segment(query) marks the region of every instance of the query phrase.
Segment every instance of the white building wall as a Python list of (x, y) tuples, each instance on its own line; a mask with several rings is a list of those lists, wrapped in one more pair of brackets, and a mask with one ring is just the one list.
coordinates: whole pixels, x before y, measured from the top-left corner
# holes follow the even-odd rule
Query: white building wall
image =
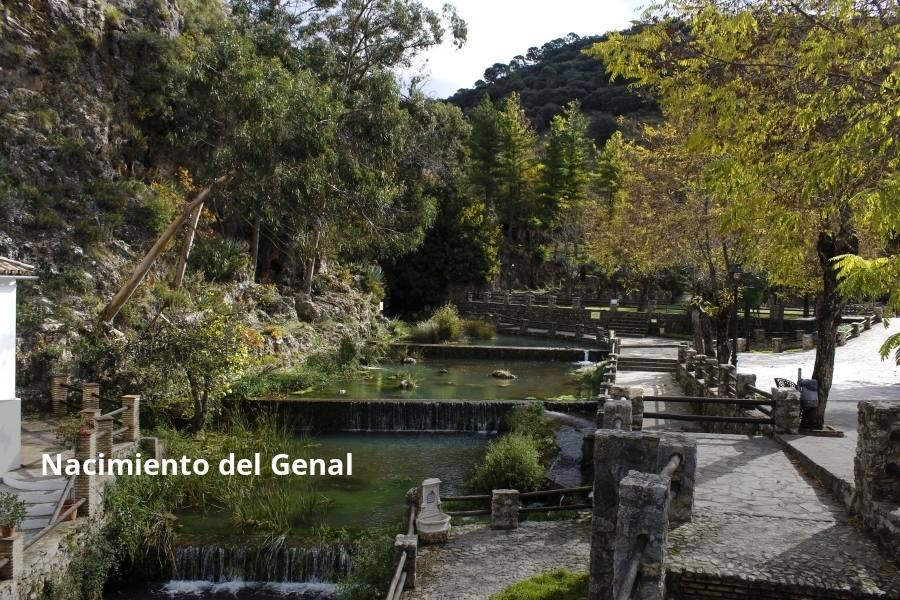
[(15, 390), (16, 334), (16, 279), (0, 276), (0, 475), (21, 465), (21, 402), (16, 397)]

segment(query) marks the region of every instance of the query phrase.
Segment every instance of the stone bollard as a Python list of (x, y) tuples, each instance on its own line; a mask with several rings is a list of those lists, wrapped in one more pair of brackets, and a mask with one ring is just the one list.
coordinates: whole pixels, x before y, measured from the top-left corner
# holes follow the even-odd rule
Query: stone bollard
[(723, 398), (729, 397), (729, 386), (734, 384), (734, 366), (730, 364), (719, 364), (717, 367), (717, 371), (718, 386), (717, 393), (718, 397)]
[(96, 420), (97, 427), (96, 446), (98, 457), (104, 457), (108, 459), (112, 457), (113, 447), (113, 432), (114, 422), (111, 417), (100, 416)]
[(851, 324), (850, 335), (851, 339), (859, 336), (861, 331), (861, 327), (859, 322), (855, 322)]
[[(0, 538), (0, 561), (8, 558), (8, 562), (0, 569), (0, 581), (14, 581), (20, 578), (24, 571), (23, 548), (23, 544), (24, 538), (22, 532), (14, 532), (11, 537)], [(13, 597), (16, 597), (15, 588), (13, 591)]]
[(629, 400), (631, 404), (632, 423), (631, 428), (632, 431), (641, 431), (643, 424), (643, 418), (644, 408), (643, 397), (644, 395), (642, 387), (611, 386), (609, 393), (612, 398), (623, 398)]
[(772, 338), (772, 353), (781, 353), (784, 351), (783, 344), (783, 338)]
[(601, 411), (598, 411), (598, 426), (604, 429), (617, 429), (629, 432), (632, 428), (632, 405), (630, 400), (626, 398), (610, 399), (605, 401)]
[(735, 377), (736, 398), (745, 398), (751, 395), (749, 388), (749, 386), (755, 386), (756, 382), (756, 374), (741, 373), (737, 373)]
[(130, 442), (137, 442), (140, 436), (140, 395), (123, 395), (119, 398), (126, 410), (122, 414), (122, 425), (127, 428), (123, 435), (123, 441)]
[(838, 331), (836, 334), (836, 346), (843, 346), (847, 344), (848, 338), (848, 333), (845, 331)]
[(548, 307), (552, 307), (551, 308), (556, 306), (556, 297), (555, 295), (552, 295), (548, 296)]
[(82, 388), (82, 409), (99, 409), (100, 405), (100, 400), (99, 396), (100, 392), (100, 385), (97, 383), (83, 383)]
[(747, 352), (748, 350), (747, 338), (741, 337), (737, 337), (737, 346), (738, 352)]
[(525, 306), (530, 309), (533, 305), (533, 295), (529, 293), (525, 297)]
[(754, 328), (753, 331), (753, 341), (757, 344), (761, 344), (765, 342), (765, 330), (760, 328)]
[(577, 340), (581, 340), (583, 336), (582, 331), (582, 325), (579, 323), (574, 325), (574, 339)]
[(878, 323), (883, 320), (884, 308), (881, 306), (873, 306), (873, 314), (872, 319), (873, 323)]
[(573, 309), (580, 309), (581, 307), (581, 300), (580, 296), (577, 296), (573, 295), (571, 299), (571, 305)]
[(518, 528), (519, 500), (519, 492), (516, 490), (502, 489), (492, 490), (491, 505), (491, 528), (496, 529), (510, 530)]
[(89, 517), (96, 513), (99, 507), (95, 475), (84, 474), (83, 469), (85, 461), (97, 458), (96, 432), (83, 429), (76, 435), (75, 458), (82, 466), (82, 472), (75, 476), (72, 495), (75, 502), (84, 498), (85, 502), (78, 510), (78, 516)]
[(652, 472), (657, 472), (668, 463), (674, 453), (682, 457), (681, 465), (671, 477), (674, 491), (670, 499), (669, 514), (670, 520), (675, 523), (683, 523), (692, 521), (692, 515), (698, 457), (697, 440), (684, 434), (668, 433), (662, 433), (660, 437), (657, 449), (656, 469)]
[(806, 351), (811, 350), (815, 348), (815, 343), (814, 334), (804, 333), (802, 336), (802, 349)]
[(511, 304), (511, 295), (510, 291), (505, 293), (504, 304), (507, 305), (507, 306)]
[[(665, 596), (666, 559), (669, 522), (669, 482), (658, 474), (631, 471), (619, 482), (619, 501), (613, 555), (613, 598), (629, 597), (638, 600), (663, 600)], [(639, 558), (639, 576), (632, 595), (623, 588), (632, 560)], [(643, 551), (637, 546), (640, 541), (644, 542)]]
[(774, 403), (774, 407), (772, 411), (772, 416), (774, 423), (775, 432), (781, 434), (795, 434), (799, 433), (801, 418), (800, 393), (795, 389), (772, 388), (772, 398)]
[(484, 300), (487, 304), (492, 302), (492, 294), (489, 290), (484, 293)]
[(858, 439), (854, 465), (856, 489), (862, 501), (866, 502), (875, 501), (884, 502), (894, 505), (900, 504), (900, 402), (880, 401), (861, 401), (858, 406)]
[(678, 355), (678, 363), (685, 363), (687, 360), (689, 346), (687, 342), (680, 342), (677, 349)]
[(65, 415), (67, 411), (67, 407), (65, 403), (67, 399), (67, 389), (63, 387), (63, 384), (68, 384), (69, 380), (68, 375), (53, 375), (51, 378), (51, 388), (50, 392), (52, 405), (52, 412), (54, 416), (61, 416)]
[(870, 316), (866, 316), (862, 322), (863, 331), (864, 330), (870, 330), (872, 325), (872, 317)]
[(394, 549), (395, 560), (399, 560), (400, 556), (404, 554), (407, 556), (404, 566), (404, 572), (407, 574), (405, 582), (404, 589), (411, 589), (416, 587), (416, 566), (418, 539), (416, 535), (399, 534), (395, 536)]

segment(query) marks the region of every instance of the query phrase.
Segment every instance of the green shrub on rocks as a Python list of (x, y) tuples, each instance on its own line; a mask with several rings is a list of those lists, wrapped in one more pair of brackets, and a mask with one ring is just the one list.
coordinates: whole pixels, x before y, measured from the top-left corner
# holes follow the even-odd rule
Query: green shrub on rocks
[(496, 328), (494, 324), (478, 319), (467, 319), (463, 321), (463, 331), (466, 336), (473, 339), (493, 339), (496, 335)]
[(542, 463), (539, 442), (533, 437), (524, 433), (510, 433), (490, 443), (482, 463), (475, 470), (470, 481), (470, 486), (477, 491), (489, 492), (494, 489), (515, 489), (521, 491), (529, 491), (539, 488), (544, 479), (545, 469)]
[(454, 306), (448, 304), (436, 310), (430, 319), (418, 323), (412, 329), (410, 337), (416, 341), (424, 343), (440, 343), (459, 339), (463, 331), (463, 322)]
[(514, 584), (498, 594), (491, 596), (491, 600), (580, 600), (587, 596), (589, 579), (586, 573), (576, 574), (564, 569), (556, 569)]

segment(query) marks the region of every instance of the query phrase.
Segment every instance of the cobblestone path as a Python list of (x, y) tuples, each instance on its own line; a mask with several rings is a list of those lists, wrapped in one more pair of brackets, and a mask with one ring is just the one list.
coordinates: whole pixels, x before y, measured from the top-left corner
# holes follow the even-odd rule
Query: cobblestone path
[(469, 525), (452, 528), (449, 542), (442, 546), (425, 547), (419, 552), (419, 588), (404, 593), (403, 600), (484, 600), (515, 582), (555, 568), (564, 568), (583, 573), (588, 567), (590, 544), (590, 522), (581, 521), (522, 522), (516, 531), (494, 531), (483, 525)]

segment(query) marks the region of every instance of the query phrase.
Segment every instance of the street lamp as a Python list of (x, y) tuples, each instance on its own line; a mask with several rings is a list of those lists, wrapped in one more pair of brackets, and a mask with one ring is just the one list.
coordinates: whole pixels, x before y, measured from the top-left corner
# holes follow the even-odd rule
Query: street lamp
[(741, 264), (733, 264), (729, 272), (732, 284), (733, 294), (732, 313), (731, 332), (732, 342), (731, 363), (736, 369), (738, 358), (738, 344), (737, 340), (738, 336), (738, 298), (739, 284), (743, 273)]

